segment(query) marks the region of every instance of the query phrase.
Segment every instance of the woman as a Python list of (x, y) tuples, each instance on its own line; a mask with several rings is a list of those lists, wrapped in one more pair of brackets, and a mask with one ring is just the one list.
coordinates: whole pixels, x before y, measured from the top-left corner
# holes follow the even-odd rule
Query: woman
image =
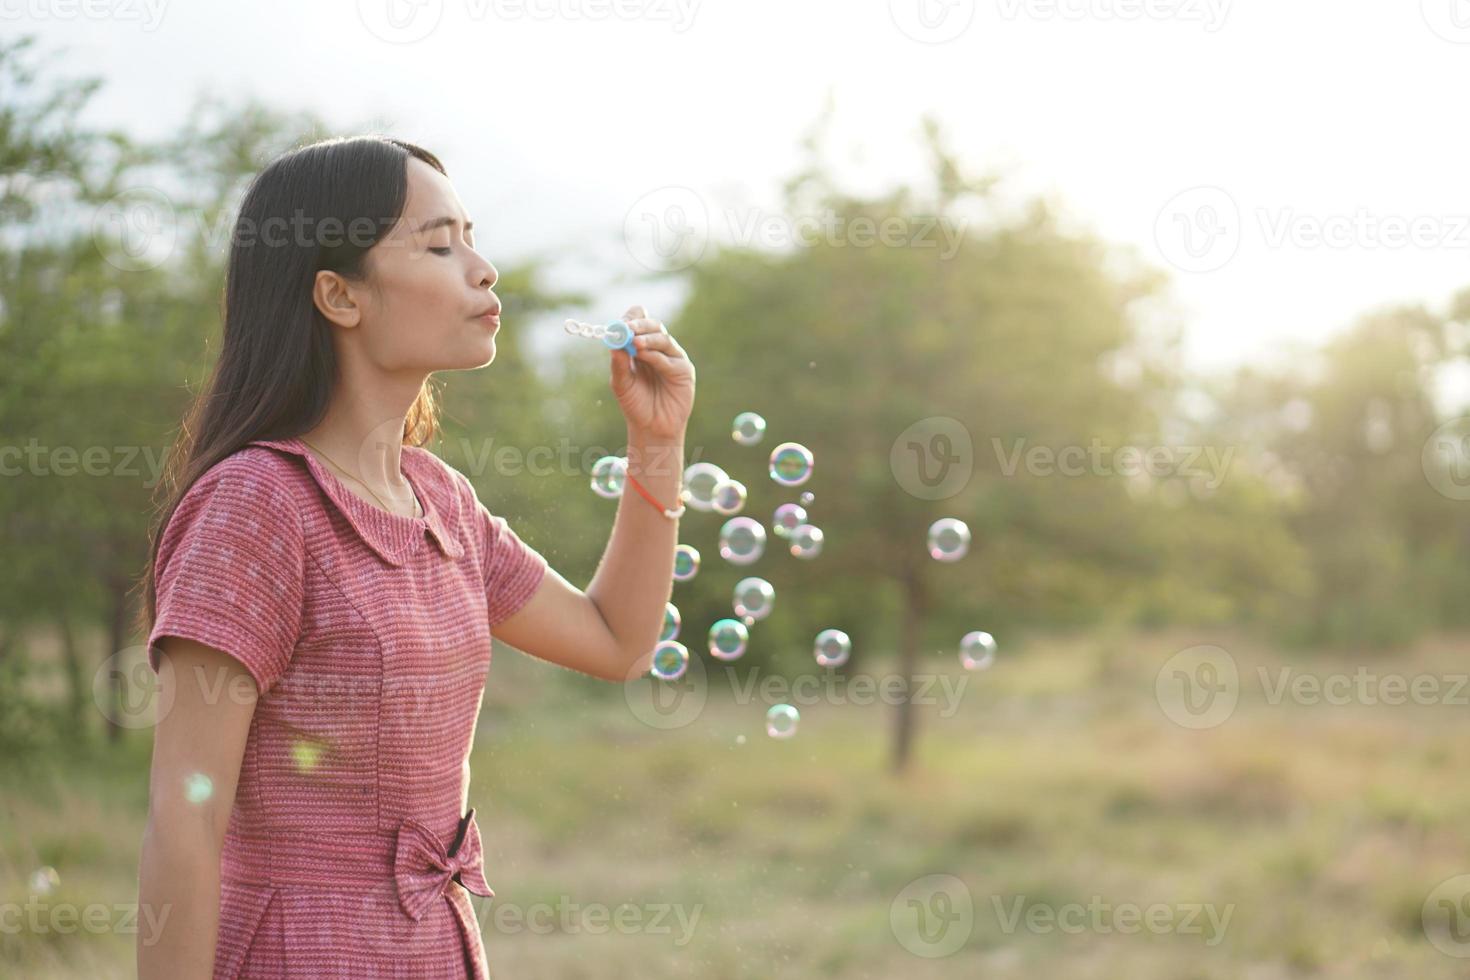
[(610, 384), (627, 422), (629, 477), (604, 557), (585, 593), (570, 585), (478, 498), (469, 480), (422, 446), (437, 429), (429, 378), (434, 371), (482, 368), (493, 360), (499, 323), (495, 268), (475, 250), (471, 222), (436, 156), (405, 141), (369, 136), (306, 145), (274, 161), (255, 178), (243, 201), (228, 261), (222, 345), (212, 377), (182, 426), (144, 580), (150, 663), (160, 677), (160, 697), (140, 872), (140, 900), (165, 916), (161, 939), (136, 951), (140, 978), (489, 977), (469, 891), (489, 897), (474, 810), (467, 810), (469, 753), (494, 636), (538, 658), (617, 682), (646, 672), (671, 592), (685, 429), (694, 399), (695, 370), (677, 341), (638, 305), (623, 315), (636, 337), (636, 354), (610, 351)]

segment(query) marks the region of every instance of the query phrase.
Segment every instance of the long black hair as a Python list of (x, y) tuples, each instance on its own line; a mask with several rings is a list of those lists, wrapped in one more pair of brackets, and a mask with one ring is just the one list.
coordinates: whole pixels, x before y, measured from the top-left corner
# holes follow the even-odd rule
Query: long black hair
[[(339, 377), (330, 324), (312, 300), (316, 272), (327, 269), (355, 281), (365, 281), (367, 254), (401, 217), (407, 194), (409, 157), (415, 157), (446, 174), (436, 155), (403, 140), (372, 134), (330, 139), (295, 148), (270, 162), (251, 182), (243, 198), (230, 245), (222, 310), (223, 340), (209, 379), (187, 410), (159, 484), (147, 563), (141, 577), (144, 594), (138, 625), (146, 634), (156, 615), (154, 572), (161, 535), (182, 498), (202, 474), (252, 440), (290, 438), (310, 430), (323, 419)], [(405, 418), (403, 444), (423, 446), (438, 429), (438, 405), (427, 378)]]

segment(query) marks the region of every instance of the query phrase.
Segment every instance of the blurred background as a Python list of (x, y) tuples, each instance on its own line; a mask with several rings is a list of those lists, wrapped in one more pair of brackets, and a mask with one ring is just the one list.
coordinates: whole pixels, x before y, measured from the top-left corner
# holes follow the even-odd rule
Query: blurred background
[[(1462, 1), (1265, 5), (1218, 0), (873, 0), (862, 4), (629, 0), (375, 0), (304, 4), (6, 4), (0, 58), (0, 976), (72, 978), (133, 976), (154, 688), (132, 622), (157, 482), (183, 412), (217, 349), (224, 258), (243, 186), (273, 156), (310, 139), (381, 131), (438, 153), (498, 271), (506, 325), (489, 368), (439, 375), (445, 430), (432, 447), (571, 582), (585, 587), (605, 547), (616, 503), (591, 492), (592, 463), (626, 449), (603, 346), (564, 334), (565, 317), (604, 322), (641, 302), (679, 337), (700, 372), (685, 462), (713, 461), (749, 489), (744, 514), (762, 522), (803, 491), (824, 547), (803, 561), (773, 532), (759, 561), (741, 567), (720, 558), (721, 514), (690, 510), (680, 524), (702, 567), (672, 591), (692, 665), (678, 682), (599, 683), (497, 646), (471, 766), (494, 901), (475, 899), (492, 968), (502, 977), (1450, 978), (1470, 969), (1470, 790), (1456, 779), (1470, 759), (1470, 207), (1463, 180), (1470, 136), (1452, 119), (1470, 76), (1470, 10)], [(748, 574), (768, 579), (777, 599), (738, 661), (712, 659), (706, 636)], [(770, 479), (770, 450), (790, 440), (811, 449), (816, 465), (800, 489)], [(947, 517), (970, 529), (968, 550), (934, 557), (926, 532)], [(831, 627), (852, 638), (844, 665), (817, 665), (813, 637)], [(963, 662), (959, 639), (978, 629), (996, 638), (994, 660)], [(766, 710), (783, 702), (801, 713), (794, 735), (768, 737)], [(731, 438), (742, 411), (768, 423), (756, 446)]]

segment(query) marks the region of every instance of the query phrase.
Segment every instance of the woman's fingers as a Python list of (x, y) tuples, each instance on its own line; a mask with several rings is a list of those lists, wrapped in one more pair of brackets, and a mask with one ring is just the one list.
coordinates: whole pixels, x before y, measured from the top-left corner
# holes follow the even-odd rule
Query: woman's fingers
[(651, 332), (639, 335), (634, 342), (640, 356), (645, 352), (662, 352), (671, 357), (678, 357), (685, 356), (684, 350), (672, 336), (666, 333)]

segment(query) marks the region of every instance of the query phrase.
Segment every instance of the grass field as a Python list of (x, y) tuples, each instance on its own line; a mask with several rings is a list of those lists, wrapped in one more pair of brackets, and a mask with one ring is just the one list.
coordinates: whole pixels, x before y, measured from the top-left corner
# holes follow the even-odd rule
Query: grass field
[[(1381, 704), (1385, 677), (1432, 679), (1440, 702), (1470, 698), (1453, 681), (1467, 670), (1460, 638), (1443, 638), (1394, 655), (1295, 658), (1289, 663), (1244, 637), (1181, 634), (1055, 638), (1007, 649), (991, 671), (965, 675), (954, 662), (931, 665), (965, 682), (956, 711), (925, 707), (912, 771), (897, 779), (886, 770), (891, 708), (883, 704), (803, 703), (800, 732), (786, 741), (764, 735), (761, 692), (744, 704), (721, 690), (687, 726), (662, 731), (640, 721), (617, 687), (560, 675), (507, 649), (497, 652), (478, 735), (471, 794), (485, 838), (487, 876), (498, 897), (475, 901), (497, 978), (692, 977), (1042, 978), (1156, 980), (1461, 977), (1470, 972), (1470, 939), (1447, 917), (1470, 908), (1451, 877), (1470, 873), (1467, 839), (1470, 708), (1460, 703)], [(143, 730), (107, 760), (62, 763), (39, 777), (0, 776), (0, 896), (14, 921), (36, 867), (54, 866), (60, 884), (42, 903), (110, 906), (134, 903), (150, 735)], [(0, 936), (4, 976), (104, 979), (133, 976), (132, 935), (116, 930), (4, 929)], [(1195, 731), (1172, 722), (1155, 696), (1155, 679), (1173, 652), (1200, 643), (1220, 643), (1240, 667), (1239, 704), (1224, 723)], [(1356, 695), (1312, 697), (1310, 682), (1276, 698), (1282, 678), (1353, 676), (1361, 663), (1375, 673)]]

